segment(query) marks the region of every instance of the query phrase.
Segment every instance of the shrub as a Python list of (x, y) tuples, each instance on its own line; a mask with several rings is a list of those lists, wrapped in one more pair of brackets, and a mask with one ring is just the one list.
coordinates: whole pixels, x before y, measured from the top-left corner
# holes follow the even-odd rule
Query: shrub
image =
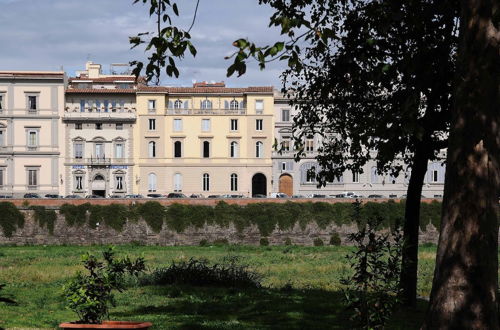
[(229, 245), (229, 241), (225, 238), (221, 238), (223, 239), (217, 239), (213, 241), (213, 245), (218, 246)]
[(322, 239), (318, 237), (314, 239), (313, 244), (315, 246), (324, 246), (324, 243)]
[(17, 305), (17, 302), (16, 302), (11, 298), (7, 296), (3, 295), (2, 295), (1, 291), (3, 290), (6, 285), (0, 283), (0, 302), (3, 303), (10, 305)]
[(200, 239), (199, 246), (204, 247), (208, 246), (210, 245), (207, 239), (202, 239), (201, 241)]
[(31, 208), (34, 212), (34, 218), (40, 227), (46, 227), (48, 230), (50, 235), (53, 235), (54, 227), (57, 217), (57, 213), (53, 210), (48, 210), (43, 206), (32, 206)]
[(260, 246), (269, 246), (269, 241), (267, 237), (262, 237), (260, 240)]
[[(355, 243), (356, 250), (347, 257), (350, 265), (353, 270), (353, 274), (341, 279), (341, 284), (345, 285), (344, 294), (344, 302), (349, 310), (353, 311), (352, 319), (356, 320), (363, 329), (383, 329), (398, 303), (400, 291), (399, 284), (399, 276), (401, 268), (402, 234), (399, 228), (390, 234), (379, 235), (375, 232), (382, 222), (382, 218), (369, 218), (366, 225), (360, 228), (359, 232), (349, 235), (349, 240)], [(361, 209), (359, 202), (354, 204), (355, 214), (359, 216)]]
[(286, 237), (284, 241), (284, 245), (288, 246), (292, 245), (292, 241), (290, 237)]
[(6, 237), (12, 237), (12, 234), (19, 228), (23, 228), (24, 226), (25, 220), (24, 216), (14, 204), (7, 202), (0, 202), (0, 226), (3, 232)]
[(66, 204), (61, 205), (59, 212), (64, 215), (66, 223), (70, 226), (81, 226), (87, 222), (87, 212), (91, 207), (91, 203), (85, 203), (80, 205)]
[(89, 227), (96, 229), (97, 223), (105, 225), (118, 231), (122, 231), (123, 228), (127, 221), (129, 213), (129, 209), (125, 205), (117, 204), (112, 204), (108, 205), (92, 205), (89, 210), (90, 211), (89, 222)]
[(248, 266), (239, 264), (239, 259), (236, 257), (231, 257), (223, 263), (210, 265), (207, 260), (191, 258), (189, 261), (173, 262), (170, 266), (157, 269), (140, 279), (140, 283), (144, 285), (169, 285), (173, 284), (184, 285), (222, 287), (241, 288), (260, 288), (260, 275), (249, 270)]
[(82, 263), (89, 274), (84, 274), (80, 272), (63, 287), (63, 295), (66, 299), (68, 303), (68, 307), (76, 313), (80, 318), (78, 323), (95, 324), (99, 324), (108, 314), (108, 306), (115, 303), (112, 290), (124, 291), (125, 287), (124, 275), (127, 273), (131, 275), (136, 276), (145, 269), (144, 264), (144, 259), (139, 258), (132, 262), (128, 257), (121, 259), (115, 259), (113, 248), (109, 248), (108, 250), (103, 252), (103, 256), (104, 262), (98, 260), (95, 256), (88, 253), (82, 256)]
[(139, 204), (138, 211), (140, 215), (151, 228), (153, 231), (157, 233), (161, 231), (165, 217), (165, 208), (159, 203), (154, 201), (150, 201), (140, 205)]
[(337, 232), (333, 232), (330, 238), (330, 240), (329, 244), (335, 246), (340, 246), (341, 244), (341, 240), (340, 236)]

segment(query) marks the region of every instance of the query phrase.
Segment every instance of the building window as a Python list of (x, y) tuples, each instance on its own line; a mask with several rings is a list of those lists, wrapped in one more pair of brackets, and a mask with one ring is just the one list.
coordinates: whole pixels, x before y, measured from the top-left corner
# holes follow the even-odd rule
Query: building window
[(438, 171), (436, 170), (432, 170), (431, 174), (431, 176), (432, 174), (431, 179), (432, 177), (431, 182), (435, 183), (438, 182)]
[(5, 145), (5, 129), (0, 129), (0, 147)]
[(149, 157), (151, 158), (155, 158), (156, 156), (156, 142), (152, 141), (148, 143)]
[(307, 139), (306, 142), (305, 148), (306, 152), (310, 153), (314, 151), (314, 140), (312, 139)]
[(202, 119), (202, 131), (205, 132), (209, 132), (211, 128), (211, 124), (210, 119)]
[(282, 151), (286, 151), (286, 152), (290, 151), (290, 140), (286, 137), (284, 137), (281, 143), (281, 149)]
[(38, 185), (38, 170), (36, 169), (29, 169), (27, 170), (28, 180), (28, 189), (37, 189)]
[(122, 159), (124, 156), (124, 145), (122, 143), (119, 143), (115, 144), (115, 158), (120, 159)]
[(205, 110), (208, 109), (212, 109), (212, 102), (209, 100), (203, 100), (201, 103), (201, 109)]
[(80, 112), (85, 112), (85, 100), (80, 100)]
[(95, 157), (98, 158), (104, 158), (105, 153), (104, 152), (104, 144), (102, 143), (96, 143), (95, 146)]
[(75, 130), (82, 130), (82, 123), (75, 123)]
[(28, 97), (28, 110), (32, 111), (37, 110), (37, 96), (33, 96), (31, 95), (29, 96)]
[(95, 103), (96, 105), (96, 112), (101, 112), (101, 102), (98, 100), (97, 99)]
[(2, 94), (0, 94), (0, 111), (4, 109), (4, 107), (3, 102), (4, 98)]
[(176, 173), (174, 176), (174, 191), (177, 192), (181, 192), (182, 190), (182, 175), (180, 173)]
[(206, 141), (204, 141), (203, 144), (203, 157), (205, 158), (209, 158), (210, 156), (210, 142)]
[(152, 113), (156, 112), (156, 100), (148, 100), (148, 110), (151, 114)]
[(263, 143), (261, 141), (257, 141), (259, 142), (256, 142), (256, 157), (258, 158), (262, 158), (263, 156)]
[(98, 130), (102, 130), (102, 123), (96, 123), (95, 125), (95, 129)]
[(181, 109), (183, 104), (183, 102), (182, 101), (178, 99), (178, 101), (177, 99), (174, 103), (174, 109)]
[(115, 125), (116, 130), (123, 130), (123, 123), (116, 123), (116, 127)]
[(82, 175), (79, 175), (75, 176), (75, 190), (83, 190), (83, 177)]
[(262, 114), (264, 109), (264, 104), (263, 100), (256, 100), (255, 104), (255, 108), (256, 114)]
[(4, 169), (0, 169), (0, 187), (1, 189), (4, 185)]
[(114, 100), (112, 100), (111, 103), (111, 108), (112, 112), (116, 112), (117, 102)]
[(230, 177), (231, 185), (231, 191), (237, 191), (238, 189), (238, 178), (237, 174), (233, 173)]
[(123, 190), (123, 176), (121, 175), (117, 175), (115, 178), (116, 186), (116, 190)]
[(36, 130), (28, 130), (27, 145), (29, 149), (32, 148), (37, 148), (38, 144), (38, 131)]
[(104, 112), (108, 112), (109, 106), (109, 102), (108, 100), (104, 100)]
[(282, 122), (289, 122), (290, 120), (290, 110), (288, 109), (282, 109), (281, 114), (281, 118)]
[(359, 183), (359, 172), (355, 171), (352, 171), (352, 182), (355, 183)]
[(209, 191), (210, 189), (210, 177), (208, 173), (204, 173), (203, 176), (203, 191)]
[(232, 100), (230, 103), (230, 108), (231, 110), (235, 110), (239, 109), (239, 102), (235, 100)]
[(371, 181), (372, 185), (374, 183), (378, 183), (378, 177), (377, 166), (376, 168), (375, 166), (371, 168)]
[(256, 119), (256, 130), (258, 131), (262, 131), (263, 129), (263, 119)]
[(230, 130), (233, 131), (237, 131), (238, 129), (238, 120), (236, 119), (231, 119), (230, 122)]
[(173, 122), (173, 130), (176, 132), (182, 131), (182, 119), (174, 119)]
[(232, 141), (230, 144), (230, 157), (233, 158), (237, 158), (238, 156), (238, 143), (236, 141)]
[(286, 162), (282, 162), (281, 165), (281, 170), (284, 171), (287, 169), (287, 163)]
[(74, 144), (74, 155), (76, 159), (82, 159), (83, 157), (83, 143), (79, 142)]
[(157, 188), (156, 187), (156, 175), (154, 173), (150, 173), (149, 175), (148, 173), (148, 192), (155, 192)]
[(156, 130), (156, 120), (154, 119), (149, 119), (149, 130), (152, 131)]
[(180, 141), (175, 141), (174, 144), (174, 156), (175, 158), (179, 158), (182, 157), (182, 145)]

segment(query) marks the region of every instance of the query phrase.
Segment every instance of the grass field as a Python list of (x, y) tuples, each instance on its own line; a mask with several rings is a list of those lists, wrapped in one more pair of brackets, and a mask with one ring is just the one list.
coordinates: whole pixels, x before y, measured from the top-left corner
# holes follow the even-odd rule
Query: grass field
[[(353, 328), (348, 318), (349, 314), (342, 306), (339, 279), (350, 270), (343, 257), (350, 251), (350, 247), (308, 247), (286, 246), (261, 247), (239, 246), (185, 247), (117, 246), (117, 255), (144, 256), (150, 268), (169, 265), (173, 260), (186, 260), (191, 257), (205, 258), (213, 262), (219, 262), (226, 256), (239, 256), (244, 263), (263, 276), (263, 289), (243, 290), (213, 288), (158, 286), (139, 286), (132, 283), (127, 291), (117, 294), (117, 306), (111, 308), (110, 319), (151, 321), (154, 325), (153, 329), (346, 329)], [(13, 295), (19, 304), (15, 306), (0, 305), (0, 328), (56, 328), (60, 322), (76, 320), (76, 315), (66, 309), (61, 296), (61, 286), (81, 268), (80, 255), (87, 251), (99, 252), (104, 248), (99, 246), (84, 247), (76, 246), (42, 246), (10, 247), (0, 246), (0, 283), (8, 283), (5, 293)], [(427, 297), (431, 287), (432, 273), (434, 265), (435, 247), (420, 247), (418, 294)], [(401, 310), (394, 317), (388, 329), (418, 329), (424, 314), (425, 302), (421, 301), (416, 310)]]

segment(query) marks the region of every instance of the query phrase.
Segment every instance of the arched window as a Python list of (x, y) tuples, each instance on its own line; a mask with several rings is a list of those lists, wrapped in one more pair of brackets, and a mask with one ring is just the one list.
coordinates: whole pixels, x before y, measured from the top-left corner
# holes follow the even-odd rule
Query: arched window
[(230, 103), (230, 109), (235, 110), (239, 109), (239, 105), (238, 101), (234, 100), (233, 99)]
[(182, 146), (181, 141), (175, 141), (174, 144), (174, 156), (175, 158), (179, 158), (182, 157)]
[(371, 168), (371, 181), (372, 185), (374, 183), (378, 183), (378, 176), (377, 167), (375, 166)]
[(238, 143), (236, 141), (232, 141), (230, 144), (230, 157), (233, 158), (237, 158), (238, 156)]
[(174, 190), (175, 192), (179, 192), (182, 191), (182, 174), (178, 173), (177, 172), (174, 176)]
[(206, 99), (201, 102), (201, 109), (212, 109), (212, 103), (211, 101)]
[(156, 157), (156, 142), (152, 141), (150, 143), (149, 141), (148, 147), (149, 153), (149, 157), (152, 158)]
[(204, 141), (203, 144), (203, 157), (205, 158), (209, 158), (210, 156), (210, 142), (206, 141)]
[(183, 103), (182, 101), (178, 99), (178, 101), (177, 99), (174, 103), (174, 109), (181, 109), (183, 107)]
[(209, 191), (210, 189), (210, 177), (208, 173), (204, 173), (203, 176), (203, 191)]
[(237, 191), (238, 189), (238, 178), (237, 174), (233, 173), (230, 178), (231, 178), (231, 191)]
[(257, 141), (259, 142), (256, 142), (256, 157), (258, 158), (262, 158), (263, 156), (263, 143), (261, 141)]
[(151, 172), (148, 176), (148, 192), (155, 192), (156, 190), (156, 174), (152, 173)]

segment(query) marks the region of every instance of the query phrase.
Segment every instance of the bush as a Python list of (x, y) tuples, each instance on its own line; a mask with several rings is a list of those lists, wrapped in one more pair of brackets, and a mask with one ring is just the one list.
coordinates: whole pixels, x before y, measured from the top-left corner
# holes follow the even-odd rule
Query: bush
[(34, 218), (38, 225), (42, 228), (46, 227), (48, 230), (50, 235), (53, 235), (54, 227), (57, 217), (57, 215), (54, 210), (48, 210), (43, 206), (32, 206), (31, 208), (34, 212)]
[(290, 237), (286, 237), (288, 238), (285, 238), (284, 243), (284, 245), (288, 246), (292, 245), (292, 241)]
[(256, 273), (250, 271), (246, 265), (240, 265), (238, 257), (231, 257), (224, 263), (210, 265), (207, 260), (191, 258), (189, 261), (183, 261), (179, 263), (173, 262), (170, 266), (157, 269), (140, 279), (141, 285), (170, 285), (174, 284), (179, 285), (207, 286), (218, 287), (243, 288), (258, 288), (261, 286), (260, 281), (261, 277)]
[(208, 246), (210, 245), (207, 239), (202, 239), (201, 241), (200, 239), (199, 246), (204, 247)]
[(145, 203), (138, 206), (138, 212), (139, 214), (151, 228), (155, 233), (159, 233), (161, 231), (165, 218), (166, 214), (165, 209), (160, 203), (154, 201), (150, 201)]
[(336, 246), (340, 246), (341, 244), (341, 240), (340, 236), (337, 232), (333, 232), (330, 238), (330, 245)]
[(220, 246), (229, 245), (229, 241), (225, 238), (221, 239), (217, 239), (213, 241), (213, 245), (218, 246)]
[(14, 204), (7, 202), (0, 202), (0, 226), (3, 232), (6, 237), (12, 237), (12, 234), (19, 228), (23, 228), (24, 226), (25, 220), (24, 216)]
[(322, 239), (318, 237), (314, 239), (313, 244), (315, 246), (324, 246), (324, 243)]
[(260, 240), (260, 246), (269, 246), (269, 242), (268, 238), (264, 237), (263, 236)]
[(61, 205), (59, 212), (64, 215), (66, 223), (70, 226), (81, 226), (87, 222), (87, 212), (91, 207), (91, 203), (85, 203), (80, 205), (66, 204)]

